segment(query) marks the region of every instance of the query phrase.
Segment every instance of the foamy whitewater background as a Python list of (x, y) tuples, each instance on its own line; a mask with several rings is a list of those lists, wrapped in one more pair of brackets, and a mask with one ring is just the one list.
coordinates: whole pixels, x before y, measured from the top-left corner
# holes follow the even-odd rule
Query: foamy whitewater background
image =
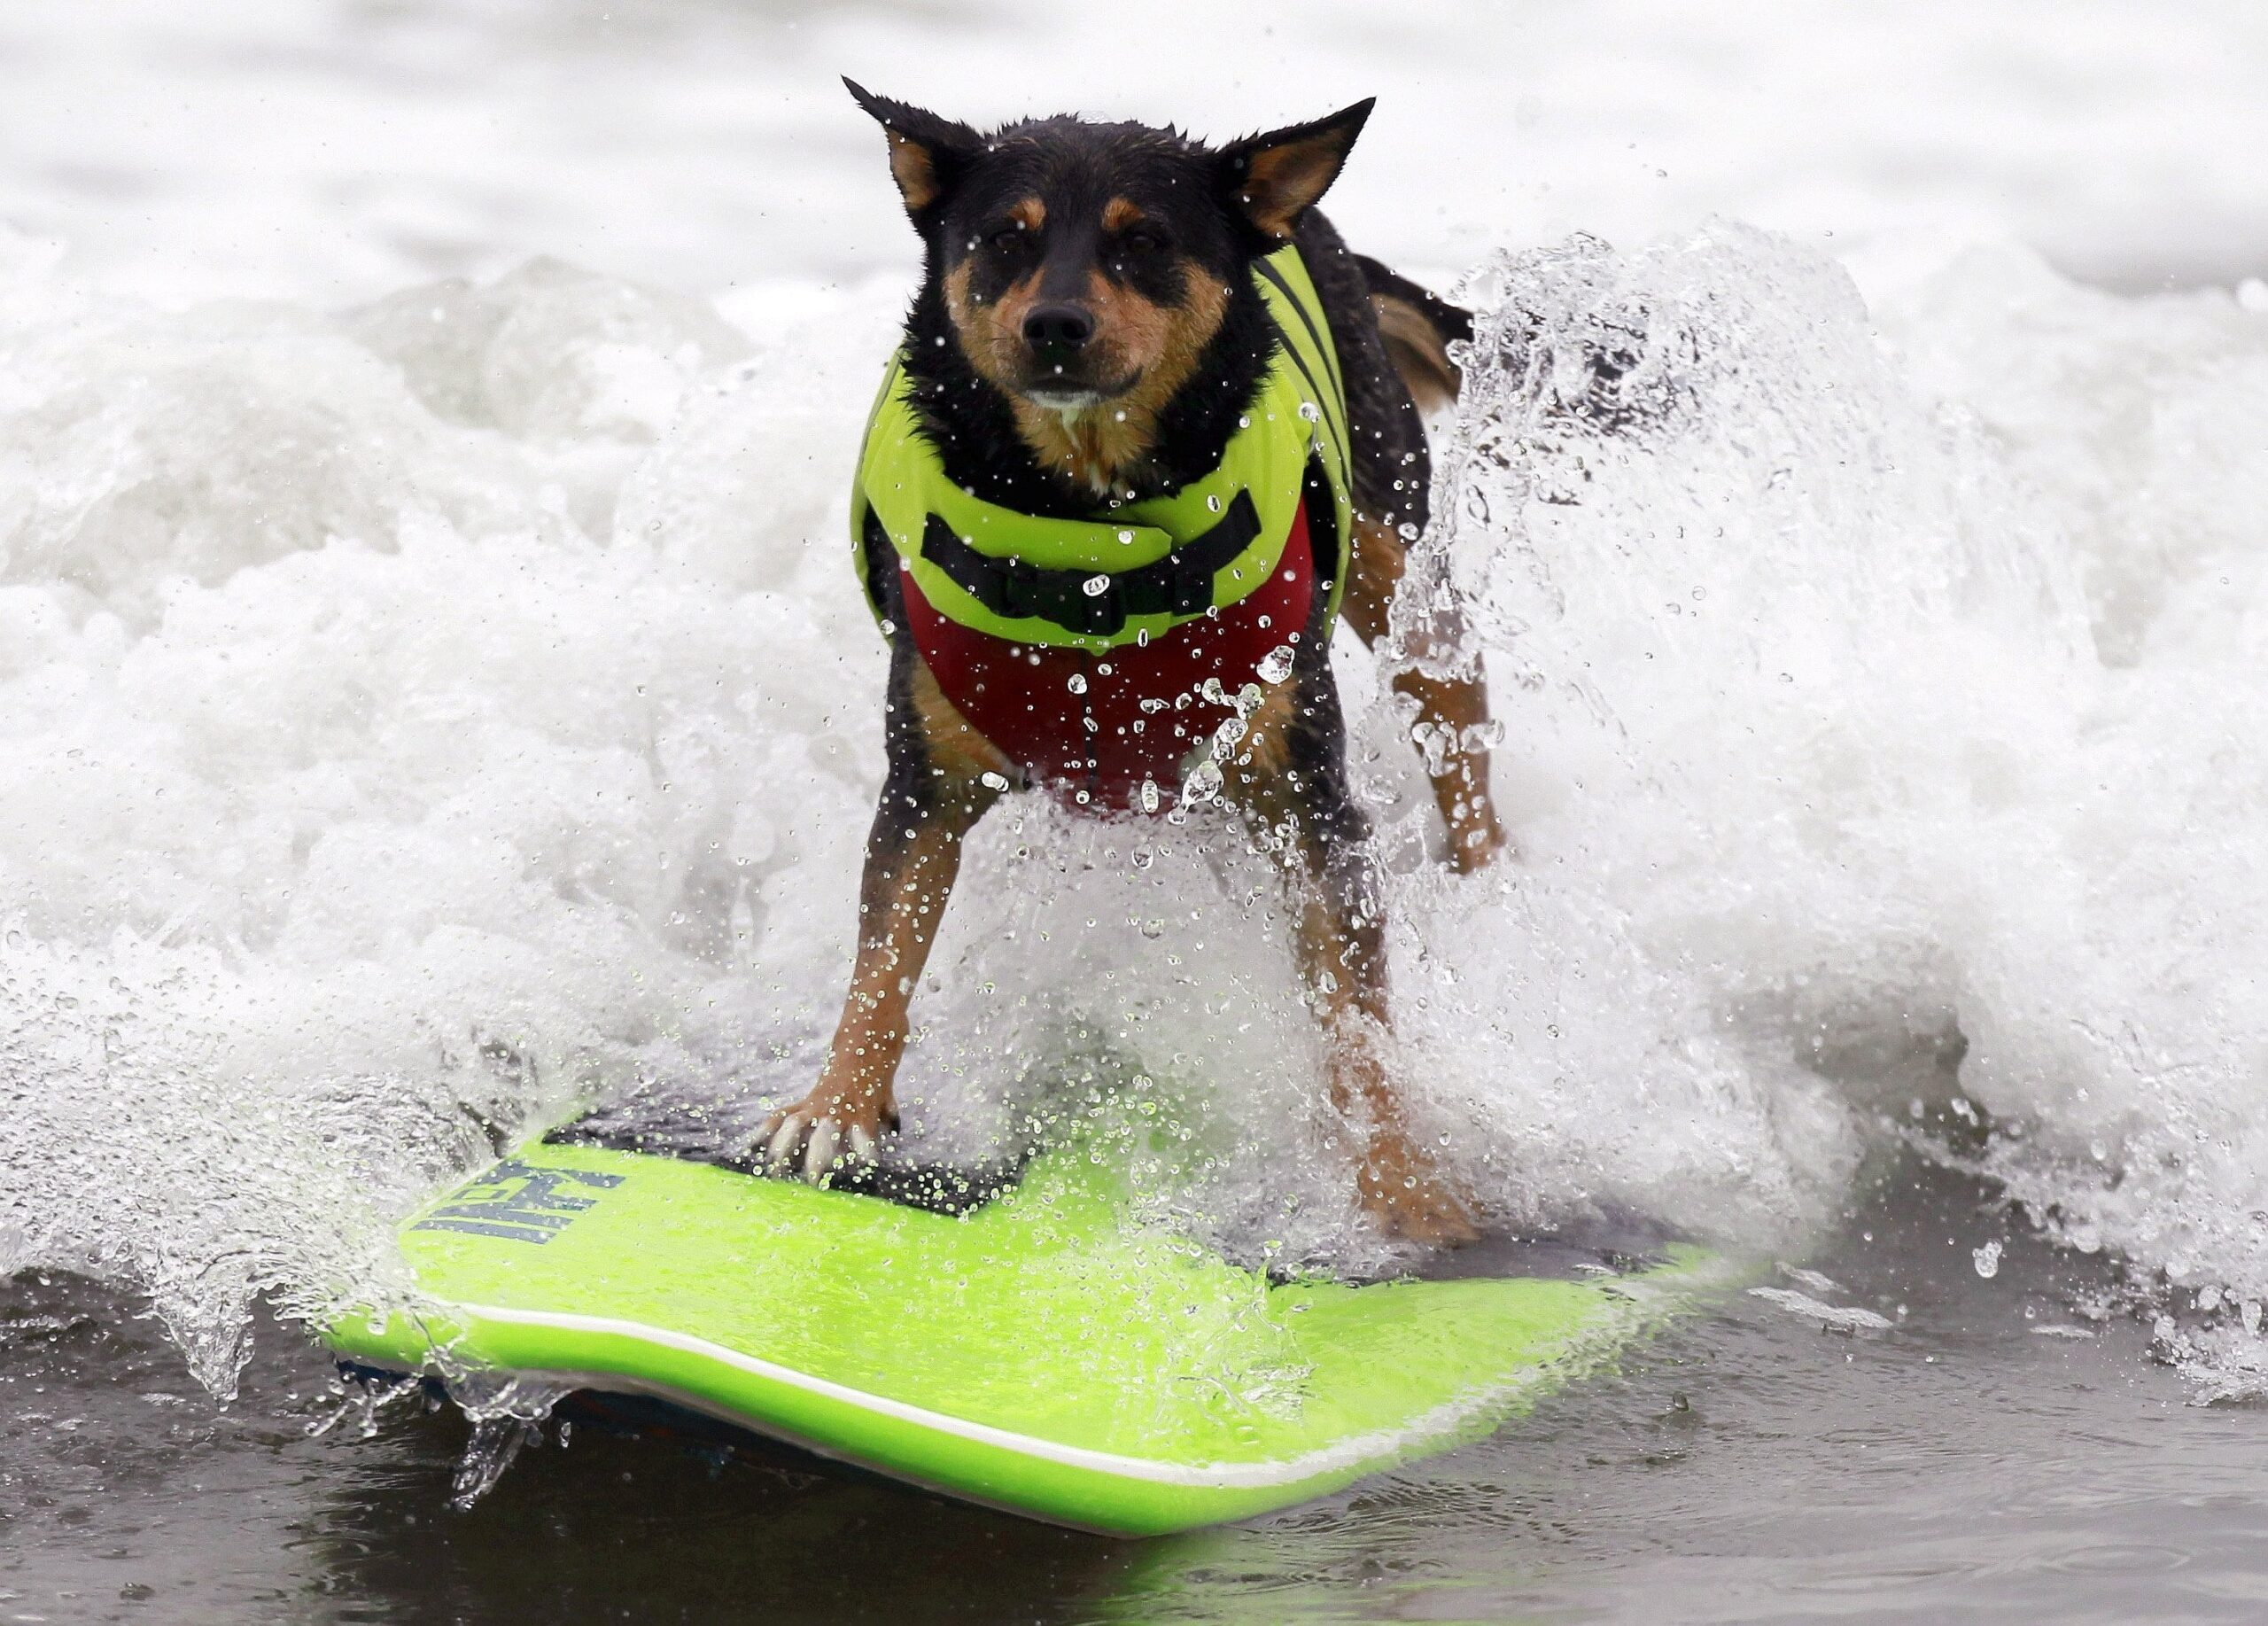
[[(2268, 1271), (2268, 16), (2254, 6), (1301, 6), (1272, 27), (1215, 6), (1126, 9), (236, 0), (225, 4), (12, 4), (0, 19), (0, 1267), (82, 1270), (146, 1292), (206, 1383), (229, 1390), (257, 1295), (296, 1311), (387, 1288), (382, 1243), (392, 1219), (503, 1135), (590, 1101), (702, 1103), (722, 1139), (808, 1081), (846, 976), (858, 864), (880, 770), (881, 646), (844, 564), (845, 478), (913, 263), (875, 136), (834, 74), (981, 121), (1075, 105), (1231, 134), (1382, 97), (1331, 211), (1357, 245), (1440, 282), (1481, 313), (1464, 407), (1443, 440), (1433, 554), (1472, 595), (1505, 733), (1497, 771), (1521, 860), (1478, 882), (1441, 873), (1416, 759), (1366, 658), (1342, 652), (1390, 881), (1402, 1068), (1446, 1155), (1511, 1221), (1627, 1204), (1727, 1243), (1798, 1256), (1869, 1150), (1927, 1124), (1992, 1124), (1981, 1162), (2070, 1244), (2121, 1254), (2184, 1315), (2168, 1342), (2213, 1393), (2250, 1383)], [(985, 826), (918, 1006), (907, 1117), (930, 1155), (993, 1155), (1070, 1085), (1154, 1093), (1186, 1135), (1158, 1199), (1238, 1251), (1377, 1264), (1312, 1101), (1315, 1057), (1262, 869), (1220, 826), (1075, 829), (1033, 804)]]

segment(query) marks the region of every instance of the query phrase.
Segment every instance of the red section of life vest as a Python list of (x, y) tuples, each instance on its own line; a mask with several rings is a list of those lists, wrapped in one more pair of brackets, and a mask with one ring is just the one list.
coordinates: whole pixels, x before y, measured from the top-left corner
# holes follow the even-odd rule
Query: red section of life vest
[(1206, 699), (1201, 691), (1210, 678), (1231, 700), (1274, 650), (1293, 645), (1306, 626), (1317, 587), (1304, 502), (1295, 513), (1278, 567), (1265, 585), (1232, 604), (1147, 640), (1099, 654), (1052, 646), (1014, 643), (947, 619), (925, 599), (909, 572), (899, 573), (908, 630), (944, 694), (973, 727), (1066, 800), (1098, 812), (1141, 811), (1145, 779), (1157, 785), (1157, 812), (1173, 805), (1181, 790), (1183, 761), (1234, 713), (1234, 707)]

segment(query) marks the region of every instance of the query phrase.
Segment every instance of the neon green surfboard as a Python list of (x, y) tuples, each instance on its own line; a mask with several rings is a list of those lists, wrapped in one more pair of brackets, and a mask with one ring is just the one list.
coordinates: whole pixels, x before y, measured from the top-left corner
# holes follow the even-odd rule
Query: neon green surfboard
[(341, 1319), (325, 1334), (343, 1358), (400, 1373), (487, 1366), (598, 1392), (649, 1396), (935, 1490), (1058, 1523), (1122, 1535), (1153, 1535), (1250, 1516), (1326, 1493), (1372, 1473), (1482, 1434), (1542, 1393), (1594, 1366), (1714, 1282), (1720, 1266), (1700, 1250), (1675, 1247), (1624, 1273), (1381, 1283), (1276, 1282), (1165, 1232), (1130, 1223), (1099, 1154), (1074, 1147), (1036, 1159), (1015, 1186), (959, 1216), (651, 1154), (538, 1142), (481, 1173), (407, 1222), (399, 1240), (424, 1300), (416, 1310)]

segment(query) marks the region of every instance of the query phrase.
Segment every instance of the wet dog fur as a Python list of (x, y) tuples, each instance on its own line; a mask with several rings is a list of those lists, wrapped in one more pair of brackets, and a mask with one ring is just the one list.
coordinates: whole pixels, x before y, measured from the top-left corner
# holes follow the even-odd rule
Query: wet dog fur
[[(1249, 266), (1288, 240), (1298, 245), (1324, 308), (1347, 385), (1355, 512), (1352, 538), (1318, 541), (1317, 579), (1347, 569), (1342, 614), (1368, 643), (1385, 637), (1405, 541), (1425, 525), (1430, 468), (1420, 409), (1453, 401), (1458, 378), (1446, 344), (1471, 332), (1466, 315), (1347, 245), (1315, 205), (1340, 172), (1372, 105), (1213, 148), (1169, 128), (1060, 117), (1014, 123), (990, 134), (849, 84), (853, 97), (885, 129), (890, 171), (925, 251), (922, 281), (905, 324), (905, 352), (918, 420), (955, 482), (981, 498), (1035, 515), (1078, 517), (1178, 486), (1215, 467), (1269, 368), (1276, 340)], [(1470, 1206), (1413, 1139), (1379, 1050), (1388, 1019), (1383, 927), (1364, 816), (1348, 791), (1343, 723), (1319, 591), (1288, 681), (1273, 687), (1225, 774), (1223, 795), (1280, 860), (1290, 890), (1298, 968), (1324, 1037), (1327, 1094), (1355, 1142), (1360, 1202), (1388, 1232), (1423, 1242), (1454, 1243), (1474, 1234)], [(896, 1117), (892, 1085), (906, 1039), (907, 1008), (958, 871), (963, 838), (1022, 770), (957, 713), (904, 634), (893, 637), (885, 705), (888, 770), (861, 878), (859, 939), (846, 1005), (817, 1085), (764, 1124), (757, 1151), (770, 1171), (820, 1180), (845, 1160), (868, 1160)], [(1392, 679), (1449, 751), (1432, 779), (1456, 869), (1480, 868), (1503, 848), (1480, 741), (1487, 707), (1479, 672), (1452, 666), (1449, 677), (1412, 666)], [(867, 548), (873, 587), (890, 625), (905, 627), (888, 543)]]

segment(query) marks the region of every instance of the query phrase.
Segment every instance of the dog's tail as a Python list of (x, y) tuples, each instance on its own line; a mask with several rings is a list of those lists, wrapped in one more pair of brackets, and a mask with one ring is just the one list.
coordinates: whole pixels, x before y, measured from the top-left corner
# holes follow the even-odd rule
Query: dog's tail
[(1472, 336), (1472, 315), (1402, 276), (1375, 259), (1356, 255), (1390, 359), (1420, 409), (1430, 411), (1453, 405), (1460, 385), (1460, 372), (1447, 353), (1447, 345), (1452, 339), (1470, 341)]

